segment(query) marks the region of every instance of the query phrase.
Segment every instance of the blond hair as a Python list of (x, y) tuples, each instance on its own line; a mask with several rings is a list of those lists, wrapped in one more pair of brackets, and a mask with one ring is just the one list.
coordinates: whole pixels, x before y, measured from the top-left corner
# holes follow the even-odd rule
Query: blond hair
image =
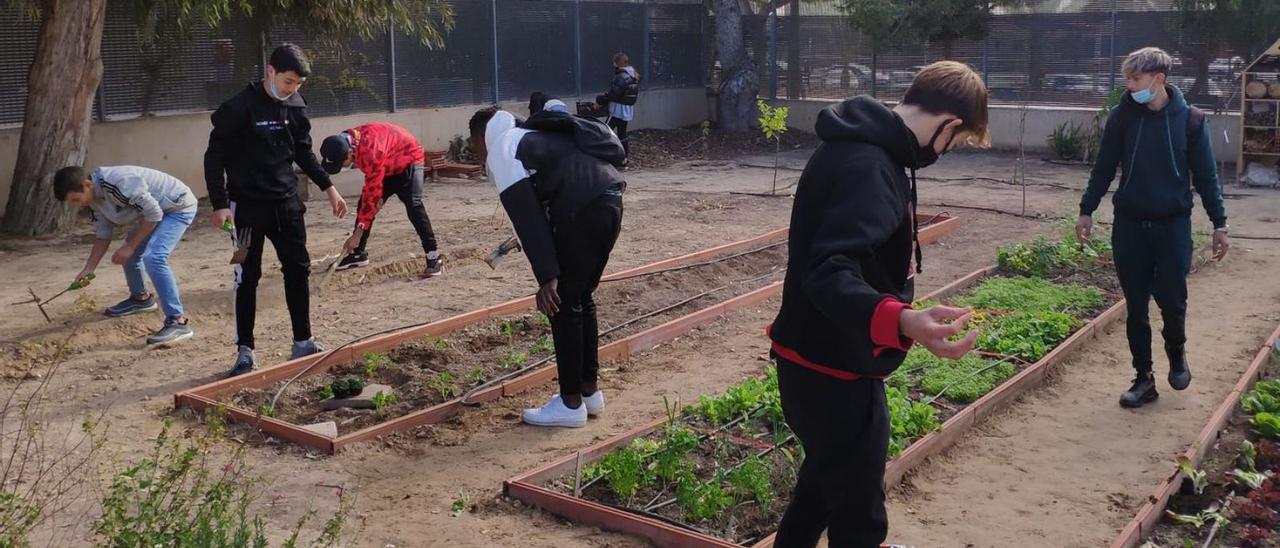
[(962, 143), (976, 147), (990, 146), (990, 136), (988, 130), (988, 91), (981, 77), (967, 65), (953, 61), (939, 61), (926, 66), (918, 72), (902, 100), (903, 104), (914, 105), (931, 114), (956, 116), (963, 122), (958, 131), (967, 134)]
[(1131, 53), (1122, 64), (1122, 72), (1127, 78), (1139, 74), (1163, 74), (1168, 75), (1173, 63), (1172, 57), (1162, 49), (1154, 47), (1145, 47)]

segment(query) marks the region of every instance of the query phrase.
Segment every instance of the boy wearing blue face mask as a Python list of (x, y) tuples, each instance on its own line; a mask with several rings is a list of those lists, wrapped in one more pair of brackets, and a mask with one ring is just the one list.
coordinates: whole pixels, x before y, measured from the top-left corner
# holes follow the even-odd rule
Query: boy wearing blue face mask
[(292, 324), (294, 340), (290, 360), (320, 352), (312, 336), (309, 315), (309, 289), (310, 259), (306, 244), (305, 207), (297, 191), (298, 178), (293, 166), (298, 165), (327, 196), (335, 217), (344, 217), (348, 207), (314, 154), (305, 102), (297, 92), (310, 74), (310, 65), (301, 48), (287, 43), (272, 51), (263, 81), (250, 84), (211, 114), (213, 128), (204, 160), (206, 184), (214, 211), (213, 222), (220, 230), (229, 220), (249, 242), (247, 258), (235, 268), (236, 319), (238, 352), (231, 376), (246, 373), (254, 369), (256, 294), (265, 239), (270, 239), (280, 261), (284, 279), (286, 301)]
[(1192, 379), (1185, 353), (1186, 277), (1190, 270), (1193, 249), (1190, 216), (1193, 205), (1192, 187), (1197, 191), (1214, 226), (1213, 243), (1214, 260), (1222, 260), (1229, 248), (1227, 218), (1216, 170), (1209, 131), (1202, 112), (1188, 104), (1178, 88), (1166, 82), (1173, 59), (1159, 48), (1147, 47), (1131, 53), (1122, 66), (1128, 89), (1121, 104), (1111, 111), (1105, 126), (1099, 152), (1082, 201), (1076, 231), (1081, 242), (1091, 237), (1092, 216), (1115, 176), (1117, 166), (1122, 167), (1119, 186), (1113, 197), (1115, 221), (1112, 237), (1116, 269), (1127, 303), (1127, 335), (1136, 374), (1133, 386), (1120, 397), (1121, 407), (1137, 408), (1158, 398), (1152, 371), (1151, 330), (1148, 318), (1149, 302), (1153, 296), (1160, 308), (1165, 325), (1162, 332), (1169, 364), (1168, 383), (1176, 390), (1186, 389)]

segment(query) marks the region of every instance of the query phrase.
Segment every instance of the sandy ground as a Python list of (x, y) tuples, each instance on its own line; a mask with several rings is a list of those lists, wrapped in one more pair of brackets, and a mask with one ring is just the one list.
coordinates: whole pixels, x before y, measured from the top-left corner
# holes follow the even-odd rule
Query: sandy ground
[[(1240, 241), (1231, 260), (1198, 273), (1193, 280), (1191, 334), (1196, 381), (1187, 393), (1165, 392), (1158, 406), (1137, 413), (1123, 412), (1113, 402), (1128, 378), (1122, 328), (1093, 344), (1069, 367), (1063, 367), (1055, 385), (1016, 405), (950, 454), (922, 469), (893, 501), (893, 538), (921, 545), (1062, 545), (1054, 531), (1097, 531), (1084, 545), (1109, 538), (1166, 471), (1169, 456), (1191, 437), (1244, 365), (1242, 355), (1279, 321), (1280, 289), (1272, 278), (1280, 246)], [(545, 399), (552, 387), (484, 406), (449, 423), (361, 446), (333, 458), (237, 431), (250, 444), (249, 463), (268, 480), (267, 496), (278, 501), (265, 511), (277, 536), (309, 508), (331, 513), (337, 501), (328, 485), (343, 485), (357, 496), (351, 527), (355, 546), (629, 546), (646, 544), (641, 539), (579, 527), (499, 497), (501, 480), (660, 415), (663, 396), (688, 402), (763, 370), (766, 347), (762, 329), (777, 308), (775, 302), (740, 312), (647, 355), (606, 367), (603, 385), (610, 402), (607, 413), (580, 431), (540, 430), (518, 425), (518, 409)], [(102, 266), (97, 282), (82, 294), (64, 297), (48, 307), (56, 322), (47, 325), (33, 305), (11, 305), (0, 318), (3, 374), (20, 377), (32, 357), (48, 351), (39, 342), (69, 339), (74, 350), (52, 382), (45, 408), (51, 431), (71, 429), (86, 415), (105, 411), (111, 434), (108, 450), (115, 461), (136, 458), (148, 448), (166, 416), (192, 427), (191, 417), (172, 411), (172, 393), (219, 378), (233, 359), (229, 245), (203, 211), (173, 258), (197, 338), (171, 350), (143, 350), (142, 339), (160, 323), (154, 316), (106, 320), (95, 311), (124, 297), (123, 278), (116, 267)], [(373, 230), (370, 268), (335, 275), (328, 293), (312, 302), (316, 337), (331, 344), (396, 325), (433, 320), (530, 293), (534, 282), (520, 255), (491, 270), (478, 259), (509, 233), (488, 182), (451, 180), (428, 186), (428, 208), (448, 261), (445, 277), (418, 282), (421, 250), (397, 203), (389, 204)], [(764, 233), (787, 224), (791, 200), (730, 193), (769, 190), (772, 157), (696, 162), (630, 173), (624, 229), (608, 270), (613, 271)], [(947, 157), (921, 181), (922, 211), (946, 210), (965, 219), (956, 235), (927, 249), (918, 289), (923, 292), (991, 263), (998, 245), (1058, 230), (1053, 222), (961, 208), (967, 206), (1023, 211), (1022, 190), (981, 178), (1008, 179), (1013, 157), (999, 154), (958, 154)], [(42, 295), (54, 294), (80, 269), (91, 232), (86, 224), (83, 237), (0, 241), (0, 299), (19, 302), (29, 286)], [(1051, 216), (1071, 215), (1080, 192), (1046, 185), (1083, 186), (1082, 168), (1029, 161), (1026, 212)], [(289, 329), (277, 267), (269, 259), (259, 293), (258, 336), (260, 361), (275, 364), (288, 352)], [(1280, 194), (1229, 201), (1234, 231), (1276, 235)], [(313, 201), (308, 216), (313, 259), (334, 254), (351, 225), (328, 216), (324, 202)], [(56, 534), (60, 544), (84, 544), (85, 526), (48, 525), (40, 539)], [(794, 184), (808, 152), (788, 152), (777, 186)], [(476, 509), (452, 518), (449, 506), (462, 494)], [(359, 180), (339, 181), (353, 203)], [(1127, 498), (1114, 510), (1106, 498), (1118, 492)], [(1017, 465), (1029, 471), (1012, 483)]]

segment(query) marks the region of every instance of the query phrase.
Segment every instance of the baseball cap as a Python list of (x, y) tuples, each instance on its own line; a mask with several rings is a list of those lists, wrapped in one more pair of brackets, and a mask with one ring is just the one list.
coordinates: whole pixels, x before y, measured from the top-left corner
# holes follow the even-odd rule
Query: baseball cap
[(321, 165), (326, 172), (330, 174), (336, 174), (340, 172), (351, 148), (348, 140), (344, 134), (339, 134), (326, 137), (320, 146)]

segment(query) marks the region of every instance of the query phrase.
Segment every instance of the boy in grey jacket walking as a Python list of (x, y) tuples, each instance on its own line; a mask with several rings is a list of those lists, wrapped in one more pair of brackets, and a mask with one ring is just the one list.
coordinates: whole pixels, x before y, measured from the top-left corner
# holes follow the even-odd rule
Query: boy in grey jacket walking
[[(110, 247), (115, 227), (137, 223), (123, 244), (112, 256), (112, 263), (122, 265), (130, 292), (130, 297), (106, 309), (106, 316), (117, 317), (157, 310), (157, 297), (165, 315), (164, 326), (146, 341), (148, 345), (164, 345), (176, 343), (192, 337), (193, 333), (184, 314), (175, 277), (168, 263), (168, 258), (195, 217), (197, 202), (191, 190), (178, 179), (160, 171), (136, 166), (101, 167), (89, 173), (81, 166), (69, 166), (58, 171), (54, 178), (55, 199), (65, 203), (91, 209), (95, 222), (96, 238), (85, 266), (75, 279), (82, 285), (88, 285), (88, 279)], [(144, 267), (155, 289), (155, 295), (147, 291), (142, 275)]]

